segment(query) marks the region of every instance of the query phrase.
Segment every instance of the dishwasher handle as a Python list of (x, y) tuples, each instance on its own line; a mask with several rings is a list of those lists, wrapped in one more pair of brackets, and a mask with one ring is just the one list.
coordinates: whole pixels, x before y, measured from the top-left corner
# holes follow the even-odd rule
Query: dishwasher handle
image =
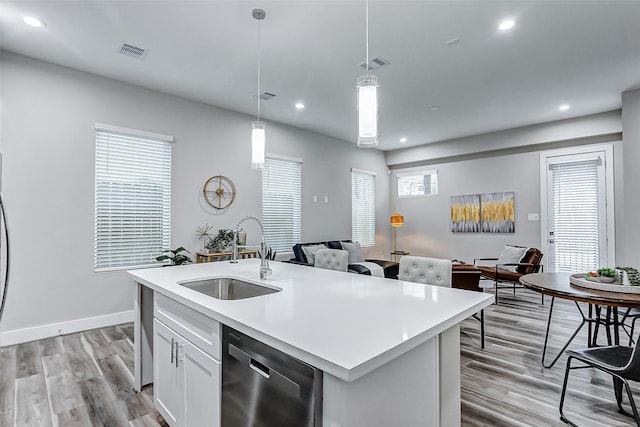
[(242, 363), (246, 365), (254, 372), (260, 375), (272, 385), (276, 389), (288, 396), (296, 399), (300, 399), (300, 385), (294, 381), (277, 371), (256, 360), (247, 353), (229, 342), (229, 354)]

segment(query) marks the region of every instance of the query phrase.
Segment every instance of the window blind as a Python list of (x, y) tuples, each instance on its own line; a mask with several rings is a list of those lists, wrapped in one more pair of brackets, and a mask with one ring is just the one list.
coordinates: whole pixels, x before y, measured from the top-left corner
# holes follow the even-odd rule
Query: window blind
[(95, 221), (94, 266), (96, 271), (100, 271), (148, 266), (158, 263), (154, 259), (170, 246), (171, 145), (171, 141), (163, 136), (154, 137), (144, 132), (138, 133), (96, 128), (95, 180)]
[(549, 165), (552, 173), (553, 211), (554, 222), (552, 231), (555, 248), (554, 259), (555, 270), (561, 272), (576, 273), (596, 270), (599, 266), (600, 253), (599, 248), (599, 222), (598, 159), (582, 161)]
[(288, 159), (271, 156), (267, 156), (262, 175), (262, 221), (266, 243), (278, 252), (291, 252), (293, 245), (301, 241), (301, 171), (302, 161), (297, 159)]
[(353, 168), (351, 173), (352, 179), (352, 240), (358, 242), (363, 246), (375, 246), (375, 174), (370, 172), (355, 170)]

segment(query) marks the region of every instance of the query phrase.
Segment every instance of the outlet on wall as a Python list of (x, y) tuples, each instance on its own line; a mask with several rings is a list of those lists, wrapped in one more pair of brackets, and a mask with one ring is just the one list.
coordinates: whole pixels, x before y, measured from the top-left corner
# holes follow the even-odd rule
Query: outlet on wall
[(540, 221), (539, 214), (535, 213), (536, 214), (528, 214), (528, 221), (532, 222), (535, 221)]

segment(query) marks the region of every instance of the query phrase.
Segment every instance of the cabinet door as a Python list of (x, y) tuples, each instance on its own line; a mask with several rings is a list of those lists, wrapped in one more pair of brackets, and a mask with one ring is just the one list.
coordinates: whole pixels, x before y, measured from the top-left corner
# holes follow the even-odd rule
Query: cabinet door
[(160, 322), (154, 318), (154, 368), (153, 372), (154, 380), (154, 402), (155, 406), (170, 426), (177, 426), (181, 416), (181, 410), (184, 404), (184, 392), (180, 370), (176, 365), (175, 355), (176, 355), (175, 349), (180, 336)]
[(185, 396), (184, 411), (184, 426), (197, 426), (220, 427), (221, 419), (220, 407), (221, 403), (221, 363), (215, 360), (188, 342), (180, 345), (180, 364), (183, 368)]

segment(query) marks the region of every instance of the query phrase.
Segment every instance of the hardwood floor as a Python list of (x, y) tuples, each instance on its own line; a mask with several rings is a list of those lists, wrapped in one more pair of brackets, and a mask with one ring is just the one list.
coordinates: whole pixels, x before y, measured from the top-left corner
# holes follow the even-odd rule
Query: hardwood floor
[(133, 324), (117, 326), (52, 338), (8, 347), (0, 348), (0, 426), (66, 427), (81, 426), (126, 426), (137, 427), (168, 426), (153, 407), (152, 387), (137, 393), (133, 392)]
[[(542, 307), (540, 294), (524, 289), (517, 289), (515, 297), (509, 289), (501, 290), (499, 306), (493, 305), (485, 310), (485, 350), (479, 348), (479, 321), (467, 318), (461, 325), (461, 370), (462, 426), (566, 426), (559, 418), (559, 401), (566, 364), (566, 356), (562, 356), (552, 369), (542, 368), (541, 358), (549, 306), (551, 299), (547, 297)], [(617, 412), (611, 377), (593, 369), (581, 369), (571, 371), (567, 396), (565, 400), (565, 414), (579, 426), (635, 426), (634, 420)], [(546, 363), (553, 359), (548, 356), (555, 356), (578, 325), (580, 317), (575, 304), (569, 301), (556, 299), (553, 315), (549, 346)], [(568, 348), (586, 348), (586, 325)], [(640, 384), (631, 383), (636, 400), (640, 405)], [(602, 345), (606, 344), (606, 334), (600, 333), (598, 343)], [(621, 343), (628, 344), (628, 336), (621, 334)]]
[[(153, 407), (152, 386), (139, 393), (133, 392), (133, 328), (132, 323), (7, 347), (0, 348), (0, 426), (70, 427), (75, 426), (119, 426), (142, 427), (167, 425)], [(565, 356), (551, 369), (542, 368), (540, 361), (549, 303), (541, 307), (539, 295), (526, 290), (517, 290), (515, 297), (506, 289), (501, 294), (501, 305), (489, 307), (485, 312), (486, 324), (486, 348), (482, 351), (479, 344), (479, 322), (471, 317), (461, 324), (461, 366), (462, 426), (565, 426), (559, 419), (558, 405), (565, 364)], [(634, 426), (633, 420), (618, 413), (609, 377), (591, 369), (585, 369), (572, 372), (565, 413), (580, 426)], [(575, 305), (567, 301), (556, 300), (550, 351), (555, 354), (576, 326), (579, 318)], [(586, 346), (586, 327), (572, 344), (572, 349)], [(635, 396), (640, 396), (640, 387), (633, 383)]]

